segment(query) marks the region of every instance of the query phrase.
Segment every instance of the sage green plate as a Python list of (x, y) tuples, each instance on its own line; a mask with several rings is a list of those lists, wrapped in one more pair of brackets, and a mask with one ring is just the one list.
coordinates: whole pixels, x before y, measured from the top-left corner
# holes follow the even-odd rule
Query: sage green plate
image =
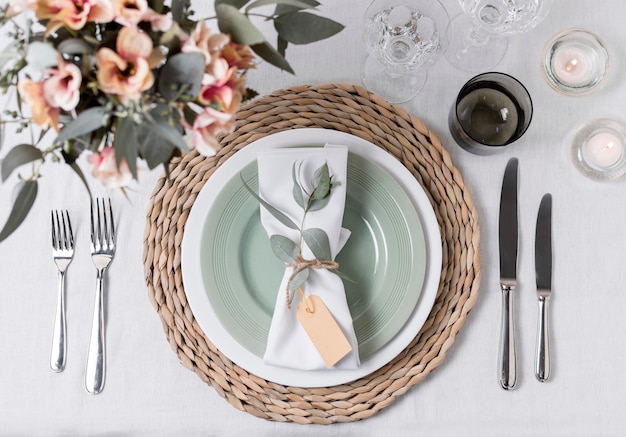
[[(413, 312), (421, 292), (426, 272), (426, 244), (423, 229), (414, 204), (393, 177), (375, 163), (350, 151), (347, 172), (347, 195), (343, 226), (352, 232), (347, 243), (337, 257), (341, 270), (357, 283), (344, 282), (348, 302), (359, 346), (361, 360), (373, 354), (394, 337), (407, 321)], [(272, 253), (268, 237), (260, 222), (258, 203), (244, 188), (239, 175), (256, 191), (258, 185), (256, 160), (243, 168), (229, 179), (217, 195), (208, 212), (201, 235), (200, 262), (205, 291), (212, 307), (224, 329), (243, 347), (258, 357), (263, 356), (277, 293), (284, 294), (279, 288), (285, 267)]]

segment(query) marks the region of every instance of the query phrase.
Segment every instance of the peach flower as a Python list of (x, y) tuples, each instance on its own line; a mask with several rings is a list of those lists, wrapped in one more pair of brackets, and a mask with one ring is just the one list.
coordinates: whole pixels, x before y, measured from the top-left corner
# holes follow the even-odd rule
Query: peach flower
[(95, 22), (104, 23), (112, 21), (114, 17), (112, 6), (110, 0), (39, 0), (36, 6), (36, 15), (39, 20), (49, 20), (46, 27), (46, 33), (48, 35), (61, 27), (66, 26), (74, 30), (80, 29), (88, 22)]
[(208, 64), (212, 61), (215, 54), (219, 57), (222, 49), (225, 46), (230, 42), (230, 36), (221, 33), (213, 34), (212, 30), (203, 22), (198, 22), (192, 33), (182, 46), (181, 51), (187, 53), (197, 52), (202, 54), (205, 59), (205, 63)]
[(148, 59), (151, 55), (153, 47), (150, 37), (146, 34), (133, 27), (124, 27), (119, 33), (117, 39), (117, 52), (107, 48), (102, 48), (96, 53), (97, 75), (97, 80), (100, 88), (103, 92), (119, 96), (123, 99), (138, 100), (142, 92), (150, 88), (154, 82), (154, 77)]
[(224, 46), (222, 50), (221, 55), (228, 63), (230, 67), (235, 67), (239, 70), (247, 70), (255, 67), (253, 54), (249, 46), (231, 42)]
[(213, 156), (219, 148), (219, 144), (216, 138), (218, 134), (227, 134), (234, 130), (235, 125), (231, 114), (224, 113), (209, 107), (198, 115), (190, 129), (191, 131), (188, 137), (189, 146), (196, 149), (199, 153), (205, 156)]
[(92, 176), (99, 180), (106, 188), (113, 189), (126, 187), (132, 181), (133, 177), (126, 161), (123, 158), (118, 168), (115, 158), (115, 152), (113, 147), (107, 146), (99, 153), (95, 153), (88, 156), (88, 161), (93, 165)]
[(25, 79), (18, 82), (18, 91), (31, 109), (34, 122), (45, 129), (51, 126), (58, 132), (59, 117), (61, 110), (70, 111), (74, 109), (80, 100), (80, 87), (82, 79), (80, 68), (70, 63), (66, 63), (60, 59), (57, 68), (46, 69), (47, 78), (38, 82), (34, 82), (29, 79)]
[(60, 108), (51, 106), (46, 100), (44, 96), (44, 82), (34, 82), (29, 79), (19, 80), (17, 88), (20, 94), (24, 100), (31, 109), (33, 121), (44, 129), (48, 129), (51, 125), (59, 133), (59, 122)]

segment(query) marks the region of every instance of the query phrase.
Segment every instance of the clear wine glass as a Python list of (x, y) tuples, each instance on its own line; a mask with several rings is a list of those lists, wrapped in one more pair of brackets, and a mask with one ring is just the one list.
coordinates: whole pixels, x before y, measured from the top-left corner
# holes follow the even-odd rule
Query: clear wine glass
[(451, 21), (450, 38), (450, 45), (446, 53), (446, 57), (455, 67), (469, 72), (486, 71), (498, 64), (503, 58), (506, 52), (508, 44), (507, 36), (527, 32), (536, 26), (547, 14), (553, 0), (458, 0), (463, 12)]
[(379, 95), (392, 103), (401, 103), (409, 100), (419, 93), (425, 83), (427, 75), (427, 67), (433, 63), (446, 48), (449, 19), (445, 8), (436, 0), (373, 0), (366, 11), (366, 30), (363, 38), (369, 54), (362, 67), (362, 79), (367, 89)]

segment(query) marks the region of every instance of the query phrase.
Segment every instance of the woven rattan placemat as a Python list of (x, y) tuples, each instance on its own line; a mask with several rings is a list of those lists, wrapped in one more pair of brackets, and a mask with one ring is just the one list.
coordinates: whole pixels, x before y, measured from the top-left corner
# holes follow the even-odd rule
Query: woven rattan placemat
[[(169, 177), (159, 179), (149, 202), (144, 240), (144, 269), (150, 299), (162, 322), (169, 343), (183, 364), (237, 408), (261, 418), (278, 421), (325, 424), (354, 421), (367, 418), (389, 405), (441, 364), (477, 299), (480, 278), (479, 235), (478, 220), (471, 196), (459, 172), (436, 136), (418, 119), (360, 87), (346, 84), (327, 84), (318, 86), (302, 86), (278, 91), (248, 103), (237, 113), (237, 130), (221, 140), (222, 148), (216, 156), (209, 158), (191, 152), (172, 165)], [(303, 388), (282, 386), (265, 380), (247, 372), (220, 353), (201, 331), (188, 304), (183, 287), (181, 268), (181, 243), (188, 215), (197, 195), (216, 168), (233, 154), (251, 142), (272, 133), (303, 127), (332, 129), (356, 135), (381, 147), (399, 159), (425, 188), (436, 214), (442, 235), (443, 265), (441, 280), (433, 309), (421, 331), (405, 350), (381, 369), (352, 383), (325, 388)]]

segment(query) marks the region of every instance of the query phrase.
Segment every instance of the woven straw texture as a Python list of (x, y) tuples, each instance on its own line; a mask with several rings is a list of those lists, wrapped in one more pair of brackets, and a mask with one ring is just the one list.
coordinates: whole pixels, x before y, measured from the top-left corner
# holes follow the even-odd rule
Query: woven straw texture
[[(221, 139), (222, 150), (210, 159), (191, 152), (171, 165), (169, 177), (160, 178), (150, 199), (144, 238), (144, 272), (150, 299), (160, 318), (168, 341), (182, 363), (236, 408), (261, 418), (286, 422), (328, 424), (365, 419), (392, 404), (395, 399), (420, 382), (441, 364), (477, 299), (480, 279), (479, 234), (477, 215), (469, 191), (440, 141), (420, 120), (360, 87), (336, 83), (317, 86), (302, 86), (278, 91), (250, 102), (237, 113), (237, 130)], [(188, 215), (197, 195), (213, 172), (234, 153), (257, 139), (284, 130), (304, 127), (332, 129), (353, 134), (385, 149), (404, 164), (425, 189), (434, 209), (441, 230), (443, 254), (442, 275), (434, 307), (421, 331), (403, 352), (378, 371), (348, 384), (324, 388), (303, 388), (278, 385), (249, 373), (221, 354), (200, 329), (188, 304), (183, 287), (181, 268), (181, 243)]]

